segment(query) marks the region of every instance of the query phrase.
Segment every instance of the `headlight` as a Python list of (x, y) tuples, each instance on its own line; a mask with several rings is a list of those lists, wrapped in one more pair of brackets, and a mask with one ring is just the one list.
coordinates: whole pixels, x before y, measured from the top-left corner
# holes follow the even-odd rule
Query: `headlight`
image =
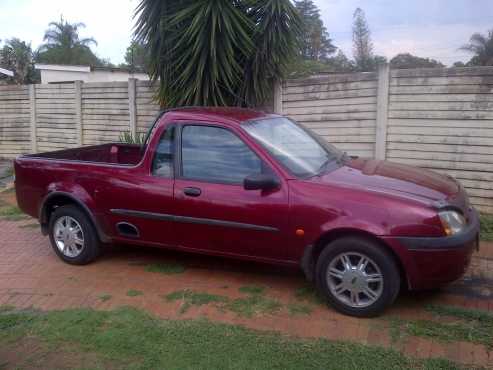
[(466, 221), (464, 217), (459, 213), (455, 211), (451, 210), (445, 210), (447, 211), (442, 211), (438, 213), (439, 216), (446, 235), (450, 236), (461, 232), (466, 225)]

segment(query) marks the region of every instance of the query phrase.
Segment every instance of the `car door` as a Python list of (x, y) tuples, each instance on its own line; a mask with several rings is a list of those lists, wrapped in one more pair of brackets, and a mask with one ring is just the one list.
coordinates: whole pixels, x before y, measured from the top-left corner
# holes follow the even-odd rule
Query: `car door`
[[(152, 244), (175, 246), (179, 244), (178, 238), (171, 215), (175, 213), (174, 192), (174, 182), (175, 126), (171, 124), (155, 134), (160, 136), (155, 145), (149, 145), (152, 151), (150, 165), (145, 163), (139, 168), (122, 171), (105, 180), (108, 184), (100, 193), (98, 197), (100, 202), (106, 205), (110, 226), (117, 238), (134, 240)], [(136, 231), (136, 235), (129, 234), (133, 227)]]
[(234, 132), (229, 128), (209, 123), (187, 123), (180, 125), (179, 132), (178, 170), (175, 182), (174, 195), (177, 212), (177, 226), (180, 231), (180, 243), (186, 248), (210, 252), (214, 254), (248, 256), (271, 260), (284, 260), (286, 256), (288, 219), (288, 195), (286, 183), (282, 183), (278, 189), (269, 191), (255, 190), (245, 190), (243, 186), (244, 177), (257, 173), (274, 173), (272, 169)]

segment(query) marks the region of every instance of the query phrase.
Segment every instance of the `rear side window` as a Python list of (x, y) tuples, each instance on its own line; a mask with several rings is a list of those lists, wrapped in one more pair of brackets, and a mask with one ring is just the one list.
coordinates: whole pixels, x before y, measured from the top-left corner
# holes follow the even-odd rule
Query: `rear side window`
[(157, 146), (152, 166), (152, 172), (154, 176), (169, 178), (172, 178), (174, 175), (174, 161), (175, 139), (175, 126), (168, 127), (162, 135)]
[(207, 126), (198, 126), (188, 125), (183, 127), (182, 134), (182, 175), (184, 178), (212, 182), (236, 184), (241, 184), (245, 177), (254, 174), (262, 173), (262, 162), (252, 150), (237, 136), (229, 130), (217, 127)]

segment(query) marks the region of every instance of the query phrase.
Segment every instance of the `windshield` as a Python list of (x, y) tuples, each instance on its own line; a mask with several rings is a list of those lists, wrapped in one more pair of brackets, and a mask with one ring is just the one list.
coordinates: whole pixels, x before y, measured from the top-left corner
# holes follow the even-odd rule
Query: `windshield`
[(255, 121), (250, 121), (242, 125), (246, 132), (258, 142), (278, 161), (290, 172), (296, 176), (303, 178), (313, 176), (328, 169), (333, 165), (338, 166), (338, 161), (343, 155), (343, 153), (323, 140), (314, 133), (302, 127), (290, 120), (284, 117), (277, 117)]

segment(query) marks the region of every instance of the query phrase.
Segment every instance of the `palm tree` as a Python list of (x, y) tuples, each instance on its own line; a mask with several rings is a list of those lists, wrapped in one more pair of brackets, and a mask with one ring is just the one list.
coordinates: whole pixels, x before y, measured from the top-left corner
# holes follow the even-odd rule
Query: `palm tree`
[(95, 38), (79, 38), (79, 30), (85, 27), (85, 23), (69, 23), (61, 17), (59, 22), (49, 22), (49, 28), (45, 33), (43, 40), (45, 42), (38, 50), (38, 60), (41, 62), (63, 64), (80, 64), (99, 65), (101, 62), (90, 49), (90, 45), (97, 45)]
[(479, 33), (475, 33), (471, 36), (469, 44), (467, 44), (460, 48), (462, 50), (468, 51), (475, 54), (472, 58), (468, 63), (468, 65), (472, 65), (489, 66), (493, 65), (493, 29), (487, 32), (489, 33), (486, 36)]
[(148, 46), (150, 59), (149, 72), (154, 81), (159, 80), (158, 100), (162, 106), (205, 105), (242, 105), (251, 106), (263, 102), (269, 95), (273, 81), (281, 78), (286, 72), (288, 64), (298, 51), (298, 38), (300, 31), (300, 18), (290, 0), (141, 0), (134, 14), (137, 18), (135, 32), (138, 41)]
[(10, 70), (14, 71), (14, 77), (10, 78), (6, 79), (17, 84), (24, 84), (33, 83), (35, 80), (35, 73), (33, 63), (33, 54), (30, 44), (17, 38), (11, 38), (13, 39), (6, 40), (4, 45), (0, 50), (0, 66)]

